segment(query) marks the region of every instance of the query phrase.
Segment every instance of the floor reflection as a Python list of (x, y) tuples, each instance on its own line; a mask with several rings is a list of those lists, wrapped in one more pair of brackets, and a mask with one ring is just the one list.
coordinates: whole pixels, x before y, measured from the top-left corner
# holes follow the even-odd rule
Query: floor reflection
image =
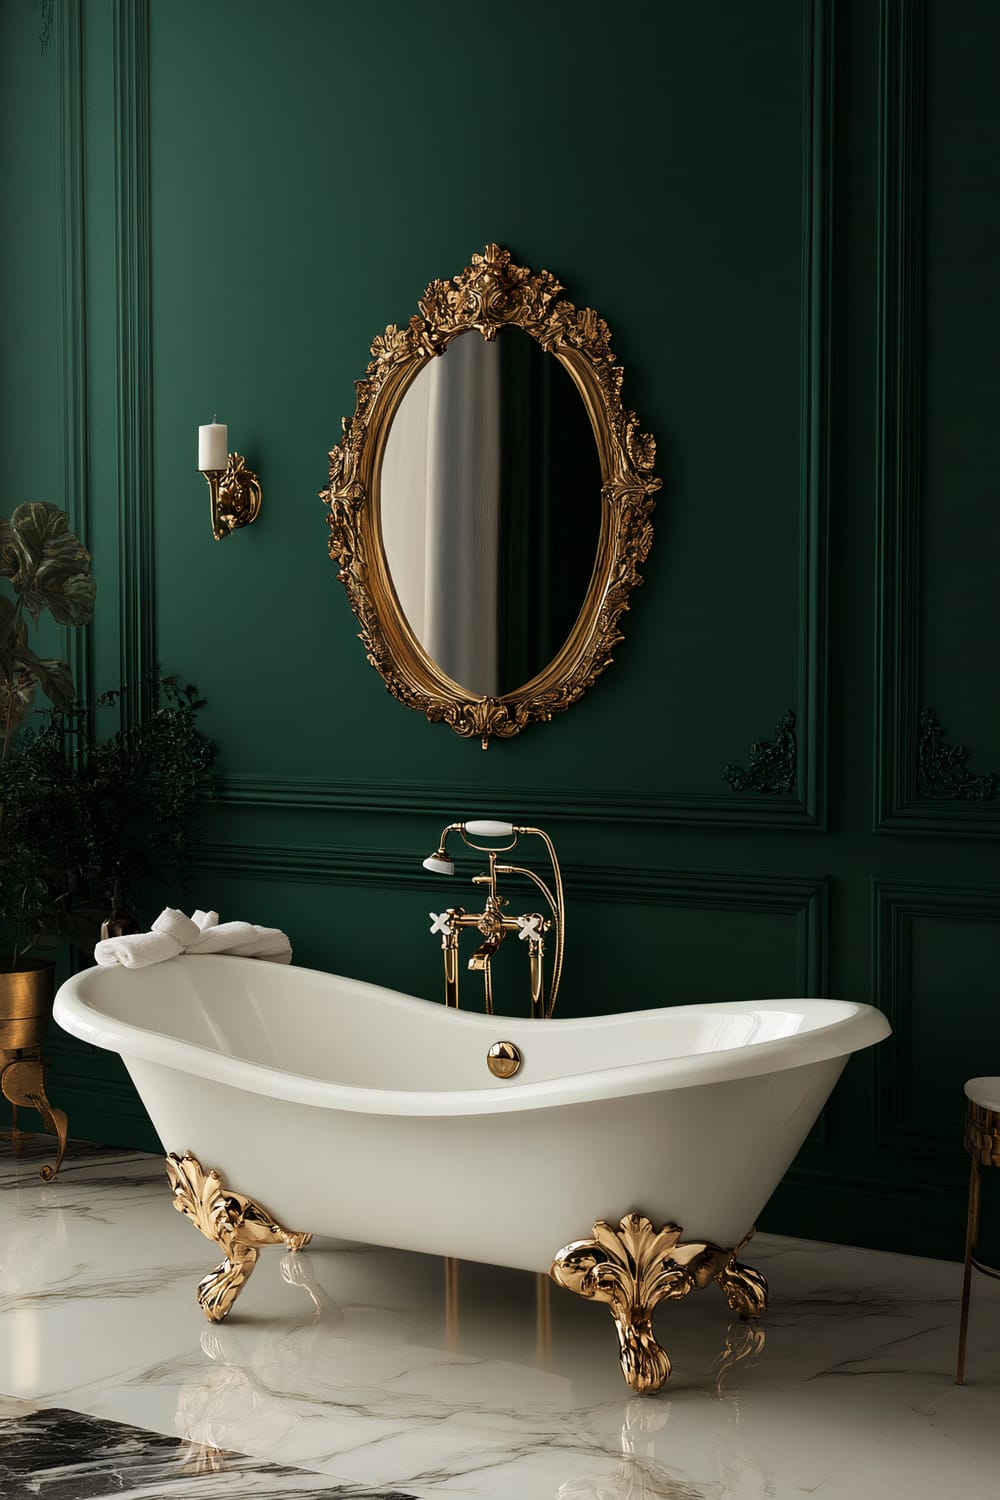
[[(0, 1156), (0, 1391), (19, 1398), (13, 1408), (0, 1397), (0, 1418), (59, 1408), (171, 1437), (189, 1494), (234, 1492), (303, 1495), (302, 1470), (351, 1497), (401, 1491), (422, 1500), (465, 1494), (480, 1500), (800, 1500), (805, 1493), (833, 1500), (907, 1495), (908, 1500), (994, 1500), (1000, 1441), (993, 1413), (1000, 1387), (1000, 1281), (978, 1286), (968, 1386), (953, 1386), (961, 1265), (761, 1235), (756, 1252), (775, 1294), (761, 1327), (732, 1323), (718, 1297), (690, 1298), (657, 1308), (654, 1330), (672, 1358), (673, 1377), (658, 1396), (636, 1399), (621, 1379), (614, 1328), (605, 1310), (522, 1272), (464, 1262), (449, 1276), (440, 1258), (321, 1239), (296, 1256), (269, 1252), (225, 1325), (206, 1324), (194, 1293), (207, 1264), (204, 1243), (172, 1208), (158, 1157), (70, 1152), (55, 1184), (44, 1186), (31, 1159)], [(261, 1474), (219, 1472), (249, 1453)]]
[[(671, 1410), (670, 1400), (651, 1401), (647, 1398), (635, 1398), (625, 1405), (621, 1430), (621, 1456), (614, 1471), (568, 1481), (559, 1487), (556, 1500), (759, 1500), (771, 1494), (764, 1471), (746, 1451), (728, 1441), (716, 1442), (715, 1461), (719, 1480), (706, 1484), (704, 1479), (694, 1480), (671, 1469), (656, 1456), (656, 1439), (667, 1427)], [(728, 1357), (730, 1346), (743, 1346), (743, 1340), (730, 1340), (720, 1359)], [(733, 1411), (734, 1425), (738, 1420), (738, 1412)]]
[[(438, 1300), (429, 1299), (422, 1317), (397, 1307), (395, 1320), (387, 1307), (355, 1302), (348, 1308), (334, 1300), (320, 1277), (332, 1271), (322, 1253), (298, 1252), (286, 1254), (280, 1262), (283, 1282), (301, 1292), (310, 1308), (308, 1319), (205, 1327), (199, 1343), (208, 1365), (179, 1389), (175, 1429), (192, 1444), (192, 1461), (201, 1473), (212, 1467), (212, 1454), (252, 1445), (257, 1451), (278, 1452), (301, 1419), (303, 1399), (324, 1408), (332, 1421), (346, 1408), (361, 1427), (354, 1440), (362, 1448), (402, 1422), (445, 1420), (455, 1411), (455, 1390), (462, 1389), (469, 1411), (481, 1415), (487, 1387), (492, 1403), (535, 1401), (551, 1426), (554, 1411), (577, 1405), (566, 1369), (575, 1358), (554, 1332), (549, 1279), (522, 1277), (522, 1307), (507, 1327), (521, 1326), (517, 1361), (498, 1361), (500, 1386), (484, 1374), (483, 1360), (492, 1354), (489, 1325), (497, 1315), (482, 1303), (490, 1268), (441, 1261)], [(603, 1421), (620, 1411), (619, 1441), (601, 1444), (612, 1468), (559, 1482), (552, 1500), (704, 1500), (748, 1500), (768, 1492), (763, 1471), (734, 1439), (739, 1402), (726, 1384), (738, 1367), (741, 1380), (762, 1356), (766, 1333), (752, 1324), (737, 1322), (726, 1325), (712, 1360), (703, 1360), (698, 1389), (730, 1409), (714, 1444), (717, 1475), (710, 1490), (674, 1471), (657, 1456), (657, 1439), (667, 1427), (672, 1407), (668, 1392), (600, 1407)], [(602, 1358), (615, 1363), (613, 1332), (598, 1319)], [(387, 1350), (398, 1350), (401, 1337), (407, 1353), (393, 1365)], [(541, 1384), (525, 1386), (532, 1365)], [(436, 1331), (438, 1344), (422, 1342)], [(394, 1374), (386, 1380), (387, 1360)]]

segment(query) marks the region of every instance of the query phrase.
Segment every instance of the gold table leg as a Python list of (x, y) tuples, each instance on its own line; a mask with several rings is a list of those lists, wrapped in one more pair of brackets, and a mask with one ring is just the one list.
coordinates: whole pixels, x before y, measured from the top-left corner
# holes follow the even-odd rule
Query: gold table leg
[(172, 1190), (174, 1207), (192, 1219), (201, 1233), (223, 1250), (224, 1261), (199, 1282), (197, 1294), (199, 1304), (209, 1321), (220, 1322), (227, 1316), (254, 1268), (262, 1246), (282, 1243), (288, 1251), (299, 1251), (311, 1238), (311, 1233), (286, 1230), (253, 1199), (229, 1190), (216, 1170), (205, 1171), (196, 1158), (189, 1154), (182, 1157), (172, 1153), (166, 1158), (166, 1169)]
[(0, 1053), (0, 1064), (5, 1063), (0, 1074), (0, 1091), (12, 1106), (12, 1145), (15, 1154), (20, 1154), (21, 1139), (17, 1124), (17, 1106), (33, 1108), (39, 1113), (47, 1130), (57, 1138), (57, 1156), (54, 1164), (43, 1164), (38, 1173), (45, 1182), (51, 1181), (59, 1170), (65, 1153), (68, 1136), (68, 1125), (66, 1113), (50, 1103), (45, 1090), (44, 1065), (35, 1048), (36, 1055), (27, 1055)]
[(609, 1304), (618, 1336), (621, 1368), (627, 1384), (640, 1395), (660, 1390), (671, 1374), (670, 1358), (653, 1336), (651, 1322), (652, 1312), (661, 1300), (677, 1300), (714, 1281), (720, 1286), (731, 1308), (746, 1320), (761, 1317), (767, 1308), (767, 1283), (762, 1274), (735, 1259), (750, 1234), (734, 1249), (725, 1249), (709, 1242), (681, 1242), (682, 1228), (674, 1223), (655, 1231), (649, 1218), (633, 1213), (622, 1218), (617, 1229), (604, 1220), (594, 1224), (593, 1238), (570, 1243), (557, 1253), (549, 1273), (556, 1283), (584, 1297)]
[(981, 1193), (980, 1168), (985, 1167), (1000, 1167), (1000, 1112), (970, 1100), (967, 1105), (964, 1144), (971, 1157), (971, 1165), (966, 1228), (966, 1239), (956, 1376), (956, 1385), (964, 1385), (972, 1274), (973, 1269), (1000, 1280), (1000, 1267), (983, 1262), (974, 1252), (979, 1228)]
[(973, 1155), (971, 1165), (967, 1218), (965, 1254), (956, 1378), (956, 1385), (964, 1384), (969, 1313), (970, 1309), (973, 1250), (978, 1229), (980, 1188), (978, 1159)]

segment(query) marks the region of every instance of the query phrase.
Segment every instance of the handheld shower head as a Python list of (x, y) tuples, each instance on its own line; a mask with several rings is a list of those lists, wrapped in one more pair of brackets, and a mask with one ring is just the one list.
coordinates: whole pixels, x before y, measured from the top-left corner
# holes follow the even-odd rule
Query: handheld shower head
[(454, 862), (447, 852), (447, 840), (449, 834), (460, 829), (462, 825), (455, 823), (447, 825), (442, 831), (438, 848), (421, 862), (423, 867), (433, 873), (450, 876), (454, 874), (455, 870)]
[(434, 873), (452, 876), (455, 870), (454, 862), (447, 854), (443, 845), (422, 861), (423, 867)]
[(453, 875), (455, 870), (454, 862), (448, 854), (446, 846), (449, 833), (457, 832), (470, 847), (475, 848), (481, 847), (469, 843), (468, 834), (491, 838), (513, 838), (516, 845), (516, 833), (512, 824), (495, 820), (483, 819), (463, 823), (457, 822), (446, 826), (442, 833), (438, 849), (422, 861), (423, 867), (435, 874)]

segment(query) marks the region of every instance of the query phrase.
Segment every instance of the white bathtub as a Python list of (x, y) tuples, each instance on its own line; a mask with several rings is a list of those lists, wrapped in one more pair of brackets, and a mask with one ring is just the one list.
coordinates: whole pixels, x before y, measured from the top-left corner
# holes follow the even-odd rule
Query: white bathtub
[[(61, 987), (54, 1006), (57, 1022), (78, 1038), (121, 1054), (167, 1152), (193, 1155), (290, 1229), (545, 1272), (559, 1248), (632, 1211), (682, 1226), (686, 1237), (734, 1247), (746, 1234), (798, 1150), (850, 1055), (890, 1034), (884, 1015), (869, 1006), (819, 999), (703, 1004), (575, 1020), (530, 1021), (462, 1013), (356, 980), (239, 958), (186, 956), (134, 972), (116, 967), (84, 970)], [(487, 1048), (499, 1039), (515, 1041), (525, 1060), (515, 1079), (497, 1080), (486, 1067)]]

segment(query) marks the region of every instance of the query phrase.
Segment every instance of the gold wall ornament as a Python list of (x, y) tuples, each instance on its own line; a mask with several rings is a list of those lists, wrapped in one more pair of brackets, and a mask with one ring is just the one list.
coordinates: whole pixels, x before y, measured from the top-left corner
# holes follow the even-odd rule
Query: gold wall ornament
[[(320, 495), (329, 508), (329, 548), (361, 628), (359, 634), (370, 662), (399, 701), (487, 747), (492, 736), (511, 738), (531, 722), (549, 720), (579, 698), (612, 661), (612, 650), (623, 637), (619, 626), (651, 546), (653, 497), (662, 482), (653, 475), (655, 443), (621, 402), (622, 371), (611, 348), (609, 327), (597, 313), (560, 298), (562, 284), (548, 271), (533, 272), (512, 262), (510, 251), (490, 243), (456, 278), (431, 282), (406, 328), (391, 325), (373, 341), (365, 375), (357, 384), (354, 416), (342, 419), (343, 437), (330, 453), (330, 483)], [(476, 330), (487, 343), (505, 326), (521, 328), (567, 369), (585, 406), (595, 438), (602, 476), (600, 532), (594, 568), (581, 610), (566, 641), (546, 667), (521, 686), (497, 696), (477, 695), (458, 685), (423, 649), (401, 610), (386, 559), (380, 511), (381, 463), (391, 422), (409, 385), (428, 361), (442, 354), (455, 337)]]
[(262, 497), (258, 476), (247, 468), (243, 455), (229, 454), (226, 470), (202, 470), (210, 491), (210, 515), (213, 535), (216, 540), (221, 540), (236, 530), (251, 524), (260, 512)]
[(668, 1381), (671, 1371), (669, 1356), (652, 1335), (651, 1316), (659, 1301), (682, 1299), (692, 1291), (718, 1281), (732, 1309), (744, 1317), (757, 1318), (767, 1310), (767, 1284), (762, 1274), (736, 1262), (737, 1252), (750, 1237), (749, 1233), (736, 1249), (724, 1249), (710, 1242), (682, 1242), (682, 1227), (671, 1223), (656, 1231), (648, 1218), (632, 1212), (622, 1218), (617, 1229), (604, 1220), (594, 1224), (593, 1238), (569, 1243), (556, 1254), (549, 1274), (556, 1283), (586, 1298), (609, 1304), (619, 1341), (621, 1367), (627, 1384), (640, 1395), (656, 1392)]
[(227, 1189), (216, 1170), (206, 1172), (194, 1155), (167, 1155), (165, 1164), (173, 1195), (174, 1207), (189, 1217), (206, 1237), (220, 1247), (226, 1259), (199, 1283), (197, 1294), (199, 1304), (210, 1322), (220, 1322), (226, 1317), (253, 1270), (262, 1246), (282, 1243), (288, 1251), (298, 1251), (311, 1239), (311, 1234), (286, 1230), (264, 1209), (252, 1199)]

